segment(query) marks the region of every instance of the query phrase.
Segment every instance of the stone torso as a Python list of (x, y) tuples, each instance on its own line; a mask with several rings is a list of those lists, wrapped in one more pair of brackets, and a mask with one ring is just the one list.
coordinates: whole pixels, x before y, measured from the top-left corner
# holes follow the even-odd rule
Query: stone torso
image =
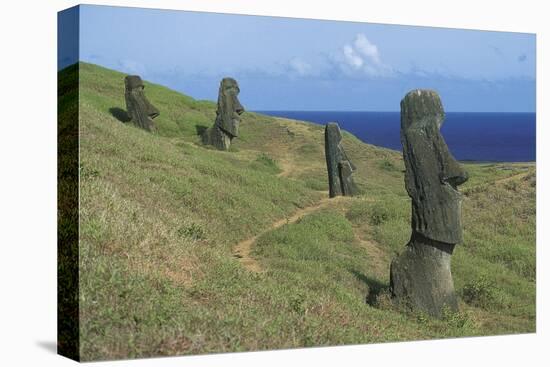
[(332, 197), (340, 195), (351, 196), (357, 193), (357, 188), (353, 180), (352, 175), (356, 168), (347, 156), (344, 149), (341, 144), (342, 136), (338, 124), (334, 123), (328, 123), (325, 128), (325, 152), (329, 184), (329, 196)]
[(436, 93), (429, 91), (413, 91), (408, 94), (402, 102), (401, 138), (403, 147), (403, 154), (406, 168), (405, 179), (406, 189), (412, 200), (412, 229), (426, 237), (437, 241), (454, 244), (462, 242), (461, 208), (461, 195), (457, 190), (457, 186), (465, 182), (468, 178), (467, 173), (453, 157), (440, 133), (440, 128), (443, 122), (444, 116), (443, 108)]

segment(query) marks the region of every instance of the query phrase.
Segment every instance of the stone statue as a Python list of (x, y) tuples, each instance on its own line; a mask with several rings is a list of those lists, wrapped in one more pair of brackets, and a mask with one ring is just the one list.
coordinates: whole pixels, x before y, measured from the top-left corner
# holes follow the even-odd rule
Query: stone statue
[(338, 195), (349, 196), (357, 194), (357, 188), (353, 180), (352, 175), (356, 168), (348, 158), (341, 144), (342, 137), (340, 129), (337, 123), (328, 123), (325, 128), (325, 151), (327, 166), (329, 185), (329, 197), (334, 197)]
[(125, 96), (127, 111), (132, 123), (139, 127), (149, 131), (155, 130), (155, 125), (153, 121), (159, 114), (158, 109), (151, 104), (144, 95), (144, 85), (140, 76), (134, 75), (125, 76)]
[(458, 308), (450, 266), (452, 252), (456, 244), (462, 242), (461, 213), (461, 195), (456, 188), (468, 180), (468, 174), (452, 156), (440, 132), (444, 117), (443, 106), (437, 93), (429, 90), (413, 90), (407, 94), (401, 102), (401, 138), (405, 168), (405, 187), (412, 200), (412, 236), (404, 252), (392, 261), (390, 272), (390, 288), (395, 302), (440, 318), (445, 307), (457, 312)]
[(240, 117), (244, 110), (238, 99), (238, 95), (240, 91), (237, 81), (232, 78), (225, 78), (221, 81), (219, 90), (215, 123), (214, 126), (204, 131), (202, 135), (202, 140), (204, 144), (215, 146), (218, 150), (228, 150), (230, 146), (232, 139), (238, 136)]

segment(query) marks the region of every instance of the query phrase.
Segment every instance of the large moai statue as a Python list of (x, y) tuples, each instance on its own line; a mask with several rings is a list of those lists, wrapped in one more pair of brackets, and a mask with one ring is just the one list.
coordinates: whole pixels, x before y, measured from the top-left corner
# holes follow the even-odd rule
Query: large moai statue
[(325, 128), (325, 154), (326, 158), (329, 184), (329, 197), (334, 197), (338, 195), (349, 196), (357, 194), (357, 188), (353, 180), (352, 175), (356, 168), (347, 156), (341, 144), (342, 136), (338, 123), (331, 122), (327, 124)]
[(216, 119), (213, 127), (209, 128), (202, 133), (202, 140), (204, 144), (213, 146), (220, 150), (228, 150), (230, 146), (232, 139), (238, 136), (240, 116), (245, 111), (238, 99), (238, 95), (240, 91), (237, 81), (232, 78), (224, 78), (220, 83), (217, 106)]
[(127, 111), (132, 123), (139, 127), (149, 131), (155, 131), (155, 125), (153, 121), (159, 114), (158, 109), (151, 104), (144, 95), (144, 85), (140, 76), (134, 75), (125, 76), (125, 96)]
[(412, 200), (412, 236), (404, 252), (392, 261), (390, 271), (390, 286), (393, 298), (396, 303), (410, 307), (436, 317), (441, 317), (445, 307), (452, 311), (458, 311), (458, 305), (451, 272), (451, 257), (455, 245), (462, 242), (461, 211), (461, 196), (456, 187), (467, 181), (469, 175), (452, 156), (440, 132), (444, 117), (443, 106), (437, 93), (429, 90), (413, 90), (407, 94), (401, 102), (401, 138), (405, 168), (405, 184), (408, 194)]

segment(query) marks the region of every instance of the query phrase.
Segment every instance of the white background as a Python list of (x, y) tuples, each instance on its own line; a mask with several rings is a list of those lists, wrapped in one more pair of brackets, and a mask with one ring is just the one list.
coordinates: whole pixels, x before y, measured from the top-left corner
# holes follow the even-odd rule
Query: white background
[[(50, 0), (46, 1), (3, 1), (0, 6), (0, 107), (0, 366), (23, 365), (70, 365), (75, 363), (55, 354), (56, 332), (56, 19), (57, 11), (79, 3), (75, 1)], [(480, 365), (497, 366), (549, 365), (548, 284), (547, 255), (549, 190), (542, 189), (548, 185), (548, 148), (543, 145), (550, 138), (547, 127), (550, 101), (548, 73), (545, 68), (549, 67), (550, 11), (545, 8), (545, 1), (467, 0), (445, 1), (441, 0), (327, 1), (249, 0), (129, 1), (92, 1), (96, 4), (135, 6), (310, 18), (526, 32), (537, 33), (537, 280), (537, 333), (528, 335), (456, 339), (448, 340), (262, 352), (110, 362), (103, 362), (93, 365), (190, 366), (233, 365), (237, 366), (274, 365), (372, 365), (475, 366)]]

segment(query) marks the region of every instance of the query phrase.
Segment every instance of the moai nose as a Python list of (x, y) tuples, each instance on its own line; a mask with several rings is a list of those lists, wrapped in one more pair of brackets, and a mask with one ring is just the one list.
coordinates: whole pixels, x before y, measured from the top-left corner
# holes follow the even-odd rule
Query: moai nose
[(238, 99), (239, 98), (235, 98), (235, 112), (240, 115), (245, 111), (244, 107), (241, 105)]

